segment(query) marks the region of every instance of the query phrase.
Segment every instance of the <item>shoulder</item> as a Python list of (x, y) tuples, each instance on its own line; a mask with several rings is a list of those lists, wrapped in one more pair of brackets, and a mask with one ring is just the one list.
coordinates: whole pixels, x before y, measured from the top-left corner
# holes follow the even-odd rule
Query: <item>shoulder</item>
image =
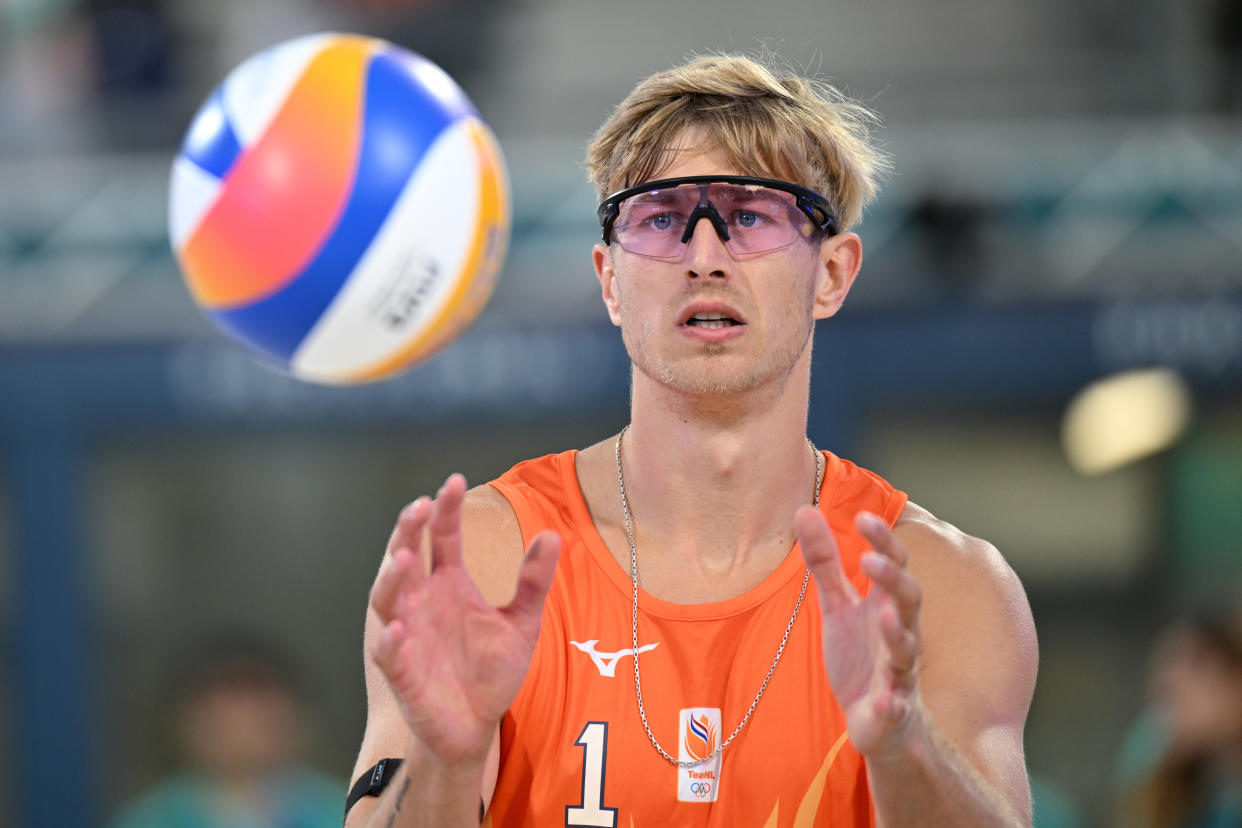
[(484, 597), (490, 603), (497, 606), (507, 604), (511, 598), (515, 587), (518, 568), (524, 552), (522, 532), (516, 513), (507, 498), (493, 486), (485, 484), (468, 490), (463, 505), (462, 523), (464, 564)]
[(909, 553), (909, 568), (924, 587), (957, 591), (960, 598), (966, 598), (977, 592), (984, 593), (980, 597), (992, 595), (1005, 602), (1027, 605), (1025, 591), (1016, 574), (997, 548), (987, 541), (970, 535), (913, 503), (907, 503), (892, 529)]
[(1030, 618), (1029, 604), (1023, 587), (1016, 574), (997, 548), (987, 541), (970, 535), (913, 503), (907, 503), (893, 528), (895, 536), (902, 542), (909, 556), (909, 569), (929, 596), (952, 595), (954, 602), (965, 602), (964, 611), (969, 611), (971, 604), (1009, 607), (1015, 623)]
[(942, 670), (950, 674), (947, 679), (953, 682), (965, 668), (986, 665), (1008, 679), (1010, 694), (1030, 700), (1039, 653), (1034, 624), (1026, 594), (1018, 577), (999, 550), (989, 542), (967, 534), (919, 506), (908, 503), (894, 526), (894, 533), (906, 549), (909, 558), (908, 569), (924, 590), (921, 618), (924, 647), (922, 672), (935, 675)]

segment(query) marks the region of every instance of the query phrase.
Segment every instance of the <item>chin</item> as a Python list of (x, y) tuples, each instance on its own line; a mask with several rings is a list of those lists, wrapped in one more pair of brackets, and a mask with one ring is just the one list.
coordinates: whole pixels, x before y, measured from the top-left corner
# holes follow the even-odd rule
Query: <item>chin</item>
[(736, 395), (752, 391), (769, 384), (775, 379), (789, 373), (780, 371), (776, 365), (728, 365), (716, 362), (708, 365), (673, 365), (657, 366), (655, 372), (639, 367), (641, 371), (665, 387), (681, 393), (700, 396)]
[[(676, 351), (669, 353), (660, 348), (653, 348), (640, 338), (632, 337), (622, 328), (622, 338), (635, 370), (658, 384), (678, 393), (699, 396), (737, 395), (787, 382), (801, 352), (790, 343), (776, 343), (777, 347), (760, 348), (756, 342), (751, 348), (740, 349), (732, 342), (696, 343), (696, 352), (692, 355)], [(757, 355), (756, 349), (764, 351)]]

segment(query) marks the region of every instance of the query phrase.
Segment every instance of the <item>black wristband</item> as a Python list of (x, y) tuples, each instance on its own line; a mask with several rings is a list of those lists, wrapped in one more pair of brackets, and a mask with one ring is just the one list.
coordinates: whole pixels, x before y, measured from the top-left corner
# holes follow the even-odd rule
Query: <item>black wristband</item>
[(367, 796), (379, 796), (390, 782), (403, 762), (402, 758), (386, 758), (381, 760), (356, 780), (347, 796), (345, 807), (346, 817), (350, 809), (361, 799)]
[[(386, 758), (376, 764), (356, 780), (347, 796), (345, 807), (345, 818), (353, 806), (361, 799), (367, 796), (379, 796), (388, 785), (403, 762), (402, 758)], [(479, 814), (479, 822), (483, 821), (486, 811), (485, 804), (480, 797)]]

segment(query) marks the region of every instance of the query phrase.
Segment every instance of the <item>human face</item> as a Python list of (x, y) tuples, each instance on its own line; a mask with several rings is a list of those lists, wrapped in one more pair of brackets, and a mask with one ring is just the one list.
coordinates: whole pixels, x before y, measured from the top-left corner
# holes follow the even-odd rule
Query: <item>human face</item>
[[(596, 246), (594, 259), (611, 319), (622, 329), (623, 341), (638, 372), (669, 388), (692, 394), (734, 394), (788, 379), (799, 359), (809, 350), (814, 319), (834, 314), (853, 280), (862, 252), (855, 235), (842, 234), (823, 241), (813, 235), (774, 250), (748, 254), (731, 251), (721, 239), (712, 221), (696, 221), (683, 249), (661, 259), (632, 253), (618, 244)], [(658, 173), (660, 179), (690, 176), (739, 176), (751, 171), (739, 171), (701, 135), (691, 132), (675, 145), (669, 165)], [(705, 321), (704, 316), (723, 315), (723, 321)]]
[(182, 711), (182, 734), (187, 758), (204, 772), (221, 778), (262, 777), (291, 759), (298, 746), (298, 714), (296, 702), (284, 688), (242, 682), (203, 689)]
[(1242, 739), (1242, 668), (1190, 629), (1178, 629), (1166, 635), (1158, 649), (1153, 690), (1164, 714), (1171, 750), (1182, 757), (1207, 754)]

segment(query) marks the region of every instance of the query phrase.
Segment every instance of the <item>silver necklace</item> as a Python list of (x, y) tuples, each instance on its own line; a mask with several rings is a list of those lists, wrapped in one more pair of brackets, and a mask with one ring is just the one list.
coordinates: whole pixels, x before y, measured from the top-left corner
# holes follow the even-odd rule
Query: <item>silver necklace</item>
[[(684, 761), (674, 758), (659, 744), (648, 723), (642, 696), (638, 650), (638, 585), (637, 556), (630, 512), (624, 486), (621, 457), (622, 438), (630, 425), (626, 425), (618, 435), (615, 446), (616, 464), (621, 502), (631, 555), (632, 605), (632, 640), (635, 687), (639, 713), (645, 731), (652, 745), (661, 756), (672, 764), (685, 768), (695, 767), (711, 761), (722, 754), (747, 723), (757, 706), (780, 660), (804, 598), (810, 576), (809, 569), (804, 569), (804, 575), (798, 599), (770, 667), (747, 711), (730, 735), (708, 756), (699, 760)], [(816, 479), (813, 500), (814, 507), (819, 507), (819, 495), (823, 480), (823, 456), (808, 438), (808, 443), (815, 455), (816, 467)]]

